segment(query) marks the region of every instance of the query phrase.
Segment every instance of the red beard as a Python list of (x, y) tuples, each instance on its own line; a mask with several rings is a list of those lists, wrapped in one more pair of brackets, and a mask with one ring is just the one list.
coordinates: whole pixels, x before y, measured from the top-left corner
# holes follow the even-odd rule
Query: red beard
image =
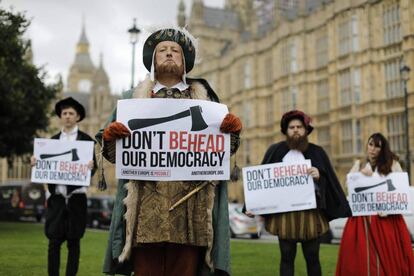
[(156, 74), (159, 75), (170, 75), (175, 76), (181, 78), (181, 77), (183, 74), (183, 68), (182, 66), (180, 67), (176, 64), (173, 62), (164, 62), (164, 63), (157, 66), (156, 69)]
[(292, 137), (286, 136), (286, 141), (289, 148), (289, 149), (301, 151), (299, 152), (305, 152), (307, 149), (309, 144), (308, 140), (307, 135), (303, 135), (305, 136), (294, 136)]

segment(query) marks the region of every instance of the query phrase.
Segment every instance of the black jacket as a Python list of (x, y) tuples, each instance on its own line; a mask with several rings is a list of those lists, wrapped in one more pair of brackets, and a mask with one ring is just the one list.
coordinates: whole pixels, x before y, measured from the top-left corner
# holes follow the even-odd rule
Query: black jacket
[[(87, 213), (87, 201), (86, 194), (82, 193), (78, 193), (70, 194), (75, 190), (80, 188), (83, 186), (67, 185), (67, 195), (72, 195), (67, 200), (61, 195), (55, 193), (56, 185), (52, 184), (48, 184), (48, 188), (51, 195), (47, 201), (47, 209), (45, 227), (45, 234), (50, 239), (79, 239), (83, 236), (86, 227)], [(78, 131), (77, 140), (90, 141), (94, 141), (89, 135), (81, 131)], [(92, 176), (96, 170), (96, 164), (95, 153), (94, 155), (94, 168), (92, 171)], [(60, 131), (59, 133), (51, 137), (51, 139), (60, 139)]]
[[(341, 217), (348, 217), (352, 215), (351, 209), (332, 166), (328, 157), (324, 150), (320, 146), (310, 143), (308, 149), (303, 153), (305, 158), (311, 160), (312, 166), (317, 168), (320, 173), (320, 179), (315, 182), (319, 195), (318, 208), (321, 209), (324, 214), (329, 221)], [(266, 164), (282, 162), (283, 158), (289, 151), (288, 144), (284, 141), (279, 143), (271, 145), (268, 149), (263, 159), (262, 164)]]

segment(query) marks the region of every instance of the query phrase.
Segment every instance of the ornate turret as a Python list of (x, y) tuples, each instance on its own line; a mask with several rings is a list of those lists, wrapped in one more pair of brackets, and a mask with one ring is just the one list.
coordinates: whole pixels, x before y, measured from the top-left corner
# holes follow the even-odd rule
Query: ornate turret
[(96, 70), (93, 79), (89, 104), (89, 108), (90, 112), (91, 120), (95, 122), (107, 120), (103, 116), (107, 117), (111, 111), (115, 103), (113, 97), (110, 92), (109, 79), (103, 65), (103, 55), (101, 52), (99, 66)]
[(181, 27), (185, 27), (186, 23), (185, 6), (184, 2), (185, 1), (181, 0), (180, 1), (178, 9), (178, 13), (177, 18), (178, 26)]
[(253, 15), (254, 17), (254, 12), (253, 1), (249, 0), (226, 0), (225, 3), (225, 9), (232, 10), (238, 14), (242, 25), (241, 27), (245, 29), (249, 29), (250, 26), (252, 22), (251, 22)]
[(238, 0), (225, 0), (225, 4), (224, 5), (225, 9), (234, 9), (236, 6), (237, 8)]
[(85, 29), (84, 23), (83, 25), (82, 23), (82, 28), (81, 35), (79, 41), (77, 45), (77, 53), (88, 53), (89, 51), (89, 42), (86, 36)]
[(105, 91), (109, 92), (109, 79), (107, 74), (103, 66), (103, 55), (101, 52), (100, 56), (100, 60), (98, 69), (97, 69), (93, 79), (93, 89), (94, 91), (96, 87), (96, 91), (100, 92)]
[(204, 4), (202, 0), (194, 0), (193, 3), (191, 13), (191, 21), (194, 25), (197, 22), (203, 22), (204, 10)]
[(85, 26), (83, 23), (80, 38), (76, 46), (76, 53), (74, 62), (71, 66), (70, 71), (68, 77), (68, 90), (72, 92), (89, 92), (91, 87), (92, 81), (93, 76), (95, 72), (95, 68), (90, 57), (89, 50), (89, 43), (86, 34), (85, 30)]
[(28, 40), (27, 43), (27, 47), (24, 54), (24, 59), (31, 64), (33, 64), (33, 54), (31, 40)]

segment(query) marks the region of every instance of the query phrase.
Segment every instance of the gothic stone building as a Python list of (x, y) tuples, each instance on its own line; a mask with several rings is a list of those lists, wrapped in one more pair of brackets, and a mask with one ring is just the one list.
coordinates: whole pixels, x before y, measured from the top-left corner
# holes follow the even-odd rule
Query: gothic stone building
[[(199, 38), (201, 61), (191, 74), (207, 78), (226, 105), (243, 120), (242, 145), (236, 157), (239, 165), (244, 166), (260, 164), (265, 151), (270, 144), (284, 139), (280, 132), (280, 119), (283, 113), (294, 108), (301, 109), (312, 116), (315, 130), (310, 136), (310, 140), (322, 146), (327, 152), (343, 184), (354, 159), (363, 158), (367, 139), (373, 132), (381, 132), (387, 136), (393, 149), (404, 163), (407, 150), (404, 139), (409, 135), (409, 148), (414, 149), (414, 24), (410, 17), (414, 14), (414, 1), (409, 0), (226, 0), (224, 9), (204, 6), (203, 0), (193, 0), (190, 15), (187, 20), (183, 1), (179, 6), (178, 22), (180, 26), (188, 25), (192, 33)], [(402, 65), (412, 67), (407, 84), (409, 124), (408, 133), (404, 127), (404, 88), (400, 72)], [(242, 183), (229, 184), (231, 199), (243, 201)]]

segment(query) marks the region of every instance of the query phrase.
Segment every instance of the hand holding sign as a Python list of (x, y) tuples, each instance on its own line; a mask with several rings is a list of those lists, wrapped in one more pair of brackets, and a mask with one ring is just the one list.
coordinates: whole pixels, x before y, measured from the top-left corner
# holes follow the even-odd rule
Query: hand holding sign
[(93, 170), (94, 166), (94, 161), (92, 160), (91, 159), (88, 163), (88, 168), (89, 170)]
[(315, 167), (312, 167), (307, 170), (308, 175), (310, 175), (313, 179), (318, 180), (319, 180), (320, 176), (319, 170)]
[(31, 156), (30, 163), (30, 164), (32, 167), (36, 165), (36, 160), (35, 156)]
[(105, 142), (112, 142), (118, 139), (125, 138), (123, 137), (127, 137), (131, 134), (129, 130), (125, 125), (120, 122), (112, 122), (105, 128), (103, 134), (103, 138)]
[(373, 174), (373, 172), (370, 166), (368, 166), (360, 170), (361, 173), (367, 176), (372, 176)]
[(220, 131), (224, 133), (231, 133), (238, 134), (241, 132), (242, 128), (242, 123), (239, 117), (231, 113), (228, 113), (223, 120), (220, 126)]
[(251, 218), (255, 217), (255, 214), (252, 213), (248, 211), (247, 212), (246, 210), (245, 215)]

